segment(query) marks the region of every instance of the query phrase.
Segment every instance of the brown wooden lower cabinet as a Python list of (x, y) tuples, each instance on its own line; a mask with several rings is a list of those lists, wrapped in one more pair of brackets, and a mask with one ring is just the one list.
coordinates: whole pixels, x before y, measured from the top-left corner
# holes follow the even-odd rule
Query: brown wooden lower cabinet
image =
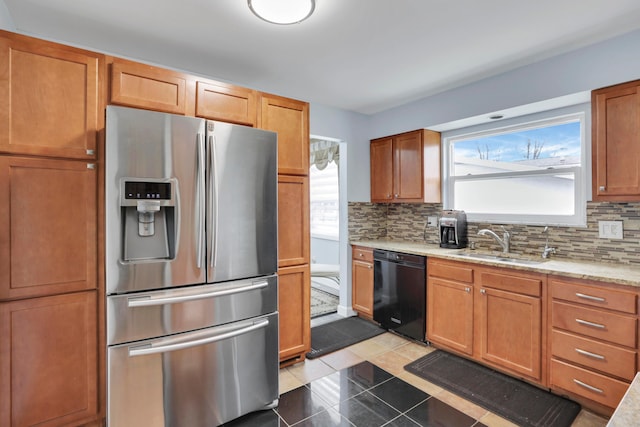
[(286, 363), (293, 363), (304, 360), (305, 355), (310, 349), (310, 266), (306, 265), (280, 268), (278, 272), (279, 280), (278, 298), (279, 304), (280, 361)]
[(462, 353), (469, 355), (473, 355), (473, 285), (468, 283), (462, 283), (429, 276), (427, 294), (427, 338), (434, 343), (443, 345)]
[(373, 318), (374, 284), (373, 261), (373, 249), (354, 246), (352, 252), (352, 307), (361, 316), (371, 319)]
[(0, 426), (45, 426), (78, 425), (95, 421), (99, 409), (97, 384), (99, 376), (97, 356), (97, 290), (0, 303), (0, 397)]

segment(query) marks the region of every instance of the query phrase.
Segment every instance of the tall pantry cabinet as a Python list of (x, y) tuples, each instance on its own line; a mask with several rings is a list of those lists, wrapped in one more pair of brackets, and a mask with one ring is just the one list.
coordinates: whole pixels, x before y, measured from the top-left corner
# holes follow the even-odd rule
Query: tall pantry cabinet
[(104, 412), (101, 403), (101, 372), (103, 368), (102, 323), (102, 283), (98, 273), (99, 243), (98, 205), (99, 201), (100, 137), (99, 130), (103, 128), (103, 104), (101, 83), (104, 64), (103, 55), (0, 31), (0, 220), (0, 397), (0, 426), (44, 425), (78, 425), (98, 422)]
[(280, 333), (280, 359), (283, 365), (301, 361), (310, 349), (310, 265), (309, 200), (309, 108), (307, 103), (262, 93), (258, 127), (278, 133), (278, 199), (279, 235), (278, 254)]

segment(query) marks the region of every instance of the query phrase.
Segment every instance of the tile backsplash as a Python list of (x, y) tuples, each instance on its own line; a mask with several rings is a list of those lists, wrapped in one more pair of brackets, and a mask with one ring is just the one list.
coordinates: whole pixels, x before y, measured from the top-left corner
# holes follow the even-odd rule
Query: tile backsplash
[[(640, 264), (640, 203), (602, 203), (588, 202), (587, 207), (587, 227), (565, 227), (553, 226), (549, 227), (549, 246), (556, 247), (556, 254), (550, 256), (554, 258), (629, 264)], [(351, 241), (382, 238), (439, 244), (437, 227), (426, 227), (427, 216), (439, 216), (443, 206), (436, 204), (378, 204), (355, 202), (350, 202), (348, 215), (349, 219), (349, 237)], [(508, 224), (504, 226), (511, 234), (511, 253), (533, 256), (540, 256), (545, 245), (544, 227)], [(484, 250), (500, 250), (496, 242), (489, 237), (477, 236), (477, 231), (482, 228), (490, 228), (502, 235), (500, 224), (468, 223), (468, 237), (470, 242), (475, 242), (476, 248)], [(598, 237), (598, 221), (622, 221), (624, 230), (623, 239), (602, 239)]]

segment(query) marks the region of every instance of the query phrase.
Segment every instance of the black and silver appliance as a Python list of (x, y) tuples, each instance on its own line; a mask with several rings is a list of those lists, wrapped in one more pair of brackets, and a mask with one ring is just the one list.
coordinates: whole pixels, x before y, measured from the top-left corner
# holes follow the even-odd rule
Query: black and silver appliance
[(279, 396), (277, 245), (277, 137), (275, 133), (214, 121), (121, 107), (109, 106), (107, 110), (105, 188), (106, 202), (107, 424), (112, 427), (144, 426), (155, 427), (182, 426), (199, 427), (220, 425), (252, 411), (274, 407)]
[(444, 210), (439, 219), (439, 227), (440, 247), (444, 248), (455, 249), (465, 248), (467, 245), (467, 227), (466, 214), (464, 211), (454, 210)]
[(374, 254), (374, 320), (384, 328), (394, 331), (420, 341), (425, 341), (426, 316), (426, 257), (422, 256), (375, 249)]

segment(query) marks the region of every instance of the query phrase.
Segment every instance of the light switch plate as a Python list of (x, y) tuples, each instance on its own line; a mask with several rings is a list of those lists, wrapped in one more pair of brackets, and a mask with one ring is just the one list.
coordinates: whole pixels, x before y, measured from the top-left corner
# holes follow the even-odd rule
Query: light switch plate
[(427, 226), (432, 227), (436, 227), (437, 225), (437, 216), (428, 216), (427, 221)]
[(598, 221), (599, 231), (599, 238), (619, 239), (623, 239), (623, 221)]

